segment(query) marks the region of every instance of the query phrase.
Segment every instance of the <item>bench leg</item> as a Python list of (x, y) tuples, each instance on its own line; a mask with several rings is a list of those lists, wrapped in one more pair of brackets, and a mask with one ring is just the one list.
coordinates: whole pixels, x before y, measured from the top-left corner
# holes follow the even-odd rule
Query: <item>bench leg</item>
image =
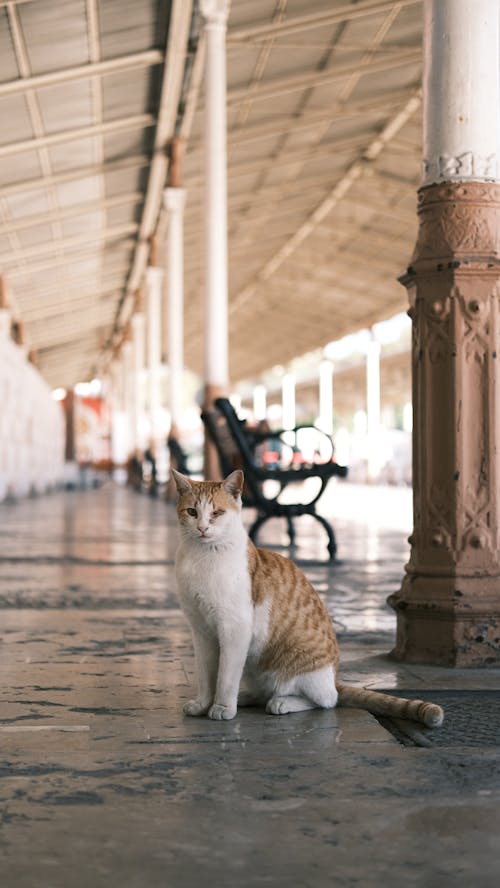
[(289, 515), (286, 516), (290, 547), (295, 546), (295, 530), (293, 522), (293, 518)]
[(334, 561), (336, 557), (337, 548), (335, 534), (332, 527), (326, 519), (314, 512), (313, 516), (325, 529), (328, 535), (329, 542), (328, 543), (328, 549), (330, 556), (330, 560)]

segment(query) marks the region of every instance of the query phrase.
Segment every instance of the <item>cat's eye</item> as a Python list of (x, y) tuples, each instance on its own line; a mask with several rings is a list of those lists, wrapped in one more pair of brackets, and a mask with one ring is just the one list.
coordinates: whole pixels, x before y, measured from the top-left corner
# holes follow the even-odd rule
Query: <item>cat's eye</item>
[(188, 507), (187, 512), (190, 516), (197, 517), (197, 510), (193, 508), (189, 508)]
[(225, 510), (221, 509), (219, 509), (213, 511), (212, 516), (215, 518), (222, 516), (224, 513), (225, 515)]

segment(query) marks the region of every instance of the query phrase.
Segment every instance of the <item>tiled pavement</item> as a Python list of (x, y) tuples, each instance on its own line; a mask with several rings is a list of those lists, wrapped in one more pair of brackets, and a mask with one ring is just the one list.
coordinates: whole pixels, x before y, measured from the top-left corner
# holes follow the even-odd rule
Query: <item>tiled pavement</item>
[[(470, 746), (424, 749), (402, 747), (372, 716), (358, 711), (306, 712), (277, 719), (258, 710), (243, 710), (232, 723), (183, 718), (182, 705), (195, 682), (189, 633), (177, 606), (173, 570), (176, 535), (173, 507), (108, 484), (99, 490), (62, 493), (0, 506), (0, 885), (4, 888), (136, 888), (215, 886), (242, 888), (262, 886), (450, 886), (468, 888), (497, 886), (500, 863), (500, 746)], [(324, 503), (326, 513), (336, 516), (340, 564), (319, 563), (325, 553), (321, 527), (303, 518), (297, 559), (323, 595), (337, 627), (343, 651), (343, 679), (375, 687), (500, 689), (500, 670), (456, 670), (400, 665), (389, 659), (395, 620), (384, 599), (398, 586), (408, 551), (409, 491), (336, 485)], [(264, 545), (283, 542), (277, 521), (264, 532)]]

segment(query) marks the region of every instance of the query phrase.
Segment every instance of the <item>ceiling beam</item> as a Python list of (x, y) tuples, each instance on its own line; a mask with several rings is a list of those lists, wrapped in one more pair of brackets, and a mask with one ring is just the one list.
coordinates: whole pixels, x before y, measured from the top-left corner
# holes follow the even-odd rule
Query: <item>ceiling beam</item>
[(70, 309), (39, 319), (30, 321), (30, 331), (35, 334), (34, 338), (42, 333), (55, 336), (61, 331), (67, 331), (74, 328), (84, 330), (95, 325), (109, 323), (112, 319), (113, 306), (104, 301), (96, 304), (84, 306), (75, 310)]
[(234, 313), (246, 302), (252, 299), (257, 287), (269, 279), (283, 263), (302, 243), (330, 213), (349, 191), (353, 185), (363, 174), (368, 162), (374, 161), (390, 141), (417, 111), (421, 104), (421, 96), (419, 92), (408, 100), (403, 108), (387, 122), (384, 128), (372, 141), (359, 158), (355, 160), (325, 198), (279, 250), (262, 268), (251, 283), (244, 288), (233, 300), (229, 312)]
[(71, 388), (75, 384), (92, 378), (91, 369), (95, 361), (96, 347), (96, 334), (94, 332), (85, 337), (86, 345), (84, 349), (80, 349), (75, 353), (75, 341), (80, 347), (80, 341), (77, 336), (53, 347), (47, 347), (38, 350), (38, 365), (41, 373), (51, 386)]
[[(98, 319), (96, 318), (86, 319), (82, 317), (79, 322), (68, 326), (67, 328), (62, 327), (51, 328), (46, 331), (38, 332), (30, 324), (30, 338), (32, 347), (36, 350), (73, 340), (91, 331), (109, 327), (112, 322), (112, 311), (109, 311), (109, 317)], [(97, 349), (94, 356), (97, 358)]]
[[(241, 251), (247, 251), (253, 258), (258, 250), (265, 253), (269, 251), (269, 244), (273, 241), (286, 239), (295, 230), (295, 226), (291, 226), (287, 230), (270, 233), (266, 233), (262, 248), (255, 241), (255, 237), (251, 237), (247, 235), (240, 236), (238, 239), (234, 238), (230, 240), (230, 253), (234, 254)], [(203, 256), (201, 250), (198, 256), (198, 262), (189, 262), (188, 274), (198, 267), (202, 267), (203, 263)], [(187, 237), (185, 244), (187, 249), (195, 249), (199, 238), (198, 236), (194, 242)], [(259, 235), (263, 234), (259, 231)]]
[(88, 178), (107, 175), (116, 172), (137, 170), (148, 166), (151, 162), (151, 157), (147, 155), (140, 155), (117, 161), (109, 161), (102, 165), (95, 165), (77, 168), (67, 172), (54, 174), (50, 176), (44, 176), (31, 179), (27, 179), (4, 186), (0, 188), (0, 198), (4, 198), (38, 190)]
[[(285, 36), (305, 30), (333, 25), (348, 20), (353, 20), (363, 17), (383, 14), (392, 10), (396, 4), (394, 0), (366, 0), (355, 5), (351, 3), (326, 11), (313, 12), (286, 18), (281, 22), (250, 25), (239, 28), (229, 29), (228, 40), (229, 46), (233, 43), (245, 43), (271, 37), (275, 38)], [(397, 5), (401, 7), (419, 4), (422, 0), (398, 0)]]
[(53, 302), (42, 301), (37, 305), (33, 305), (29, 307), (22, 305), (22, 318), (26, 323), (42, 321), (49, 317), (59, 314), (68, 310), (77, 309), (84, 306), (90, 307), (93, 304), (107, 301), (109, 297), (114, 295), (118, 296), (120, 288), (115, 285), (100, 289), (91, 291), (87, 290), (73, 293), (68, 297), (61, 296), (57, 301)]
[(62, 144), (78, 139), (82, 139), (99, 135), (107, 135), (126, 131), (151, 127), (155, 125), (155, 117), (151, 114), (141, 114), (106, 122), (61, 131), (53, 134), (16, 142), (0, 145), (0, 157), (36, 150)]
[(46, 346), (39, 350), (39, 356), (44, 365), (55, 368), (61, 365), (64, 369), (68, 366), (79, 363), (85, 360), (89, 360), (95, 356), (95, 336), (88, 333), (84, 336), (79, 338), (76, 333), (69, 342), (73, 341), (77, 341), (78, 345), (77, 349), (73, 348), (69, 349), (67, 343), (58, 344)]
[(38, 89), (59, 84), (66, 84), (75, 80), (89, 78), (99, 75), (112, 74), (162, 64), (163, 60), (163, 53), (159, 50), (147, 50), (147, 51), (126, 55), (103, 61), (65, 68), (42, 74), (26, 77), (0, 83), (0, 97), (22, 92), (33, 89)]
[[(57, 268), (66, 269), (71, 266), (72, 262), (76, 263), (87, 260), (90, 257), (95, 259), (96, 253), (95, 241), (90, 243), (81, 244), (73, 255), (60, 255), (35, 264), (23, 265), (9, 269), (7, 276), (9, 280), (14, 277), (26, 275), (32, 275), (36, 274)], [(135, 238), (125, 238), (119, 242), (120, 250), (134, 248), (136, 242)], [(104, 255), (109, 254), (111, 251), (108, 246)]]
[[(265, 190), (261, 191), (257, 198), (251, 191), (231, 194), (228, 199), (228, 208), (231, 214), (237, 214), (241, 208), (265, 207), (270, 204), (276, 206), (277, 202), (283, 200), (287, 201), (304, 197), (314, 191), (329, 191), (329, 185), (325, 180), (325, 175), (305, 175), (300, 177), (300, 195), (295, 191), (290, 191), (290, 181), (276, 185), (267, 186)], [(185, 217), (189, 222), (190, 232), (199, 223), (198, 228), (202, 231), (202, 225), (199, 221), (203, 206), (203, 197), (199, 191), (190, 195), (190, 202), (186, 204)]]
[(163, 53), (165, 61), (158, 110), (154, 144), (154, 149), (136, 247), (125, 292), (117, 307), (113, 330), (117, 330), (121, 323), (126, 322), (133, 309), (133, 295), (141, 284), (149, 256), (151, 238), (155, 232), (162, 201), (168, 167), (166, 146), (174, 134), (182, 87), (192, 14), (192, 0), (172, 0), (170, 7), (170, 15), (166, 45)]
[[(89, 258), (85, 253), (82, 257), (75, 257), (74, 264), (64, 264), (56, 273), (45, 280), (41, 279), (35, 289), (29, 284), (18, 283), (16, 290), (20, 295), (21, 299), (28, 297), (41, 297), (45, 294), (52, 293), (54, 289), (70, 286), (83, 283), (90, 287), (107, 277), (117, 274), (124, 274), (128, 265), (127, 255), (110, 257), (106, 255), (107, 261), (103, 267), (100, 263), (100, 257), (97, 258), (94, 271), (82, 270), (74, 267), (83, 260), (87, 263)], [(94, 260), (96, 259), (94, 247), (90, 245)]]
[[(332, 156), (345, 151), (360, 149), (366, 144), (366, 132), (355, 137), (351, 137), (343, 140), (334, 140), (320, 143), (312, 149), (308, 146), (301, 149), (280, 153), (278, 160), (271, 154), (256, 160), (230, 164), (227, 171), (228, 179), (232, 179), (265, 171), (270, 171), (277, 162), (280, 168), (316, 159), (321, 156)], [(205, 175), (201, 172), (198, 176), (186, 177), (188, 188), (202, 187)]]
[(48, 317), (44, 319), (30, 322), (28, 329), (30, 334), (30, 339), (35, 346), (42, 340), (47, 342), (56, 341), (59, 334), (67, 335), (70, 331), (78, 329), (82, 332), (95, 326), (103, 326), (111, 323), (112, 319), (113, 306), (102, 305), (98, 310), (89, 311), (85, 308)]
[[(347, 120), (368, 114), (377, 112), (386, 115), (391, 106), (399, 107), (417, 88), (416, 84), (409, 90), (394, 90), (364, 101), (352, 102), (333, 102), (332, 107), (302, 113), (299, 117), (291, 114), (276, 114), (271, 121), (259, 122), (236, 128), (228, 132), (228, 147), (231, 148), (249, 142), (281, 135), (290, 131), (293, 126), (293, 133), (308, 130), (316, 124), (320, 125), (325, 123), (332, 124), (339, 119)], [(198, 151), (202, 152), (202, 140), (198, 139), (190, 144), (187, 155), (189, 159)]]
[[(29, 54), (17, 6), (8, 6), (6, 11), (9, 30), (18, 71), (21, 78), (31, 78), (32, 72)], [(33, 90), (28, 89), (21, 99), (20, 104), (25, 106), (29, 117), (33, 138), (43, 138), (46, 134), (38, 94)], [(47, 148), (42, 146), (36, 152), (36, 159), (43, 175), (52, 175), (52, 161)], [(8, 237), (12, 249), (16, 250), (22, 247), (17, 233), (9, 230)], [(53, 189), (48, 189), (46, 196), (48, 207), (53, 210), (57, 207), (57, 199)], [(54, 239), (58, 239), (62, 234), (60, 223), (54, 221), (51, 225), (51, 234)], [(9, 213), (3, 200), (3, 215), (9, 218)]]
[[(304, 91), (314, 87), (326, 85), (339, 80), (344, 80), (351, 75), (356, 74), (365, 76), (405, 66), (418, 66), (422, 64), (422, 52), (419, 48), (388, 52), (376, 56), (367, 63), (360, 66), (360, 61), (338, 64), (318, 72), (309, 73), (305, 72), (272, 79), (252, 92), (251, 97), (253, 102), (271, 99), (296, 91)], [(228, 108), (237, 106), (248, 97), (248, 85), (231, 89), (228, 93)]]
[[(21, 261), (27, 261), (52, 252), (64, 250), (70, 250), (81, 245), (93, 243), (97, 241), (104, 241), (118, 239), (137, 233), (138, 227), (137, 223), (128, 223), (105, 229), (98, 229), (79, 235), (57, 241), (51, 240), (41, 244), (37, 244), (26, 249), (19, 250), (12, 254), (4, 257), (3, 262), (4, 268), (11, 263), (17, 264)], [(25, 270), (29, 271), (29, 264)], [(10, 273), (7, 267), (7, 275)]]
[(117, 207), (138, 203), (143, 200), (143, 194), (139, 192), (133, 192), (121, 195), (97, 201), (87, 201), (65, 208), (61, 208), (56, 211), (36, 214), (19, 218), (11, 218), (0, 226), (0, 234), (6, 234), (10, 231), (23, 231), (39, 225), (49, 224), (54, 221), (61, 221), (91, 213), (96, 213)]
[(390, 212), (390, 208), (383, 208), (372, 203), (365, 205), (359, 204), (370, 216), (365, 215), (358, 220), (354, 211), (343, 216), (341, 225), (331, 224), (329, 220), (324, 220), (316, 230), (315, 235), (319, 240), (337, 242), (351, 236), (359, 237), (365, 234), (373, 238), (374, 243), (377, 239), (387, 245), (387, 234), (385, 230), (379, 231), (388, 219), (395, 222), (394, 231), (390, 236), (391, 244), (399, 240), (403, 243), (408, 244), (408, 230), (416, 226), (418, 221), (415, 217), (399, 215), (396, 208), (393, 216)]
[(113, 280), (114, 289), (120, 289), (129, 264), (123, 264), (119, 266), (109, 267), (105, 266), (102, 271), (97, 271), (94, 275), (90, 274), (84, 276), (70, 277), (65, 280), (54, 278), (48, 286), (38, 286), (34, 289), (32, 284), (27, 290), (17, 287), (16, 294), (20, 303), (26, 311), (43, 304), (46, 298), (53, 298), (70, 299), (73, 293), (76, 297), (85, 293), (90, 298), (104, 286), (110, 287)]
[[(300, 251), (300, 262), (297, 261), (298, 254), (290, 259), (290, 267), (285, 274), (280, 273), (276, 282), (276, 286), (291, 284), (298, 279), (297, 274), (303, 273), (305, 285), (312, 284), (317, 287), (316, 270), (320, 264), (328, 270), (330, 280), (334, 280), (340, 273), (344, 281), (349, 270), (355, 274), (357, 269), (370, 269), (374, 274), (374, 280), (376, 273), (388, 282), (394, 282), (399, 271), (397, 259), (393, 251), (389, 254), (383, 252), (388, 247), (388, 240), (380, 237), (379, 248), (375, 248), (371, 254), (366, 253), (366, 240), (370, 246), (373, 229), (365, 231), (359, 231), (351, 230), (345, 243), (340, 245), (332, 239), (329, 251), (315, 250)], [(336, 281), (331, 288), (340, 292), (342, 288)], [(274, 282), (270, 281), (269, 286)]]
[[(344, 299), (351, 300), (353, 295), (364, 294), (363, 302), (369, 307), (376, 293), (383, 294), (400, 286), (397, 282), (396, 276), (398, 269), (396, 262), (392, 269), (388, 264), (383, 268), (372, 266), (368, 257), (356, 267), (351, 256), (350, 262), (338, 257), (329, 265), (318, 268), (307, 262), (299, 263), (289, 270), (289, 277), (284, 278), (280, 275), (276, 282), (269, 282), (267, 292), (279, 292), (280, 286), (283, 292), (287, 292), (288, 288), (296, 287), (301, 288), (304, 280), (304, 286), (312, 287), (317, 294), (322, 293), (324, 297), (334, 294), (337, 306)], [(366, 273), (370, 269), (370, 286), (367, 290), (366, 279)]]

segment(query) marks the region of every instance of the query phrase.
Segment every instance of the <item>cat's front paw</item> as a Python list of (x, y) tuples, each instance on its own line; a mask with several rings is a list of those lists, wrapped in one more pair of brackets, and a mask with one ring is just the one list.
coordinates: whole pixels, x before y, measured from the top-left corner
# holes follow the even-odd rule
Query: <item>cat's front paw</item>
[(222, 704), (218, 704), (214, 703), (211, 707), (208, 712), (208, 717), (214, 720), (229, 720), (233, 718), (236, 714), (236, 706), (227, 706)]
[(183, 707), (183, 713), (188, 716), (198, 717), (206, 715), (210, 707), (210, 704), (206, 705), (199, 700), (189, 700)]

